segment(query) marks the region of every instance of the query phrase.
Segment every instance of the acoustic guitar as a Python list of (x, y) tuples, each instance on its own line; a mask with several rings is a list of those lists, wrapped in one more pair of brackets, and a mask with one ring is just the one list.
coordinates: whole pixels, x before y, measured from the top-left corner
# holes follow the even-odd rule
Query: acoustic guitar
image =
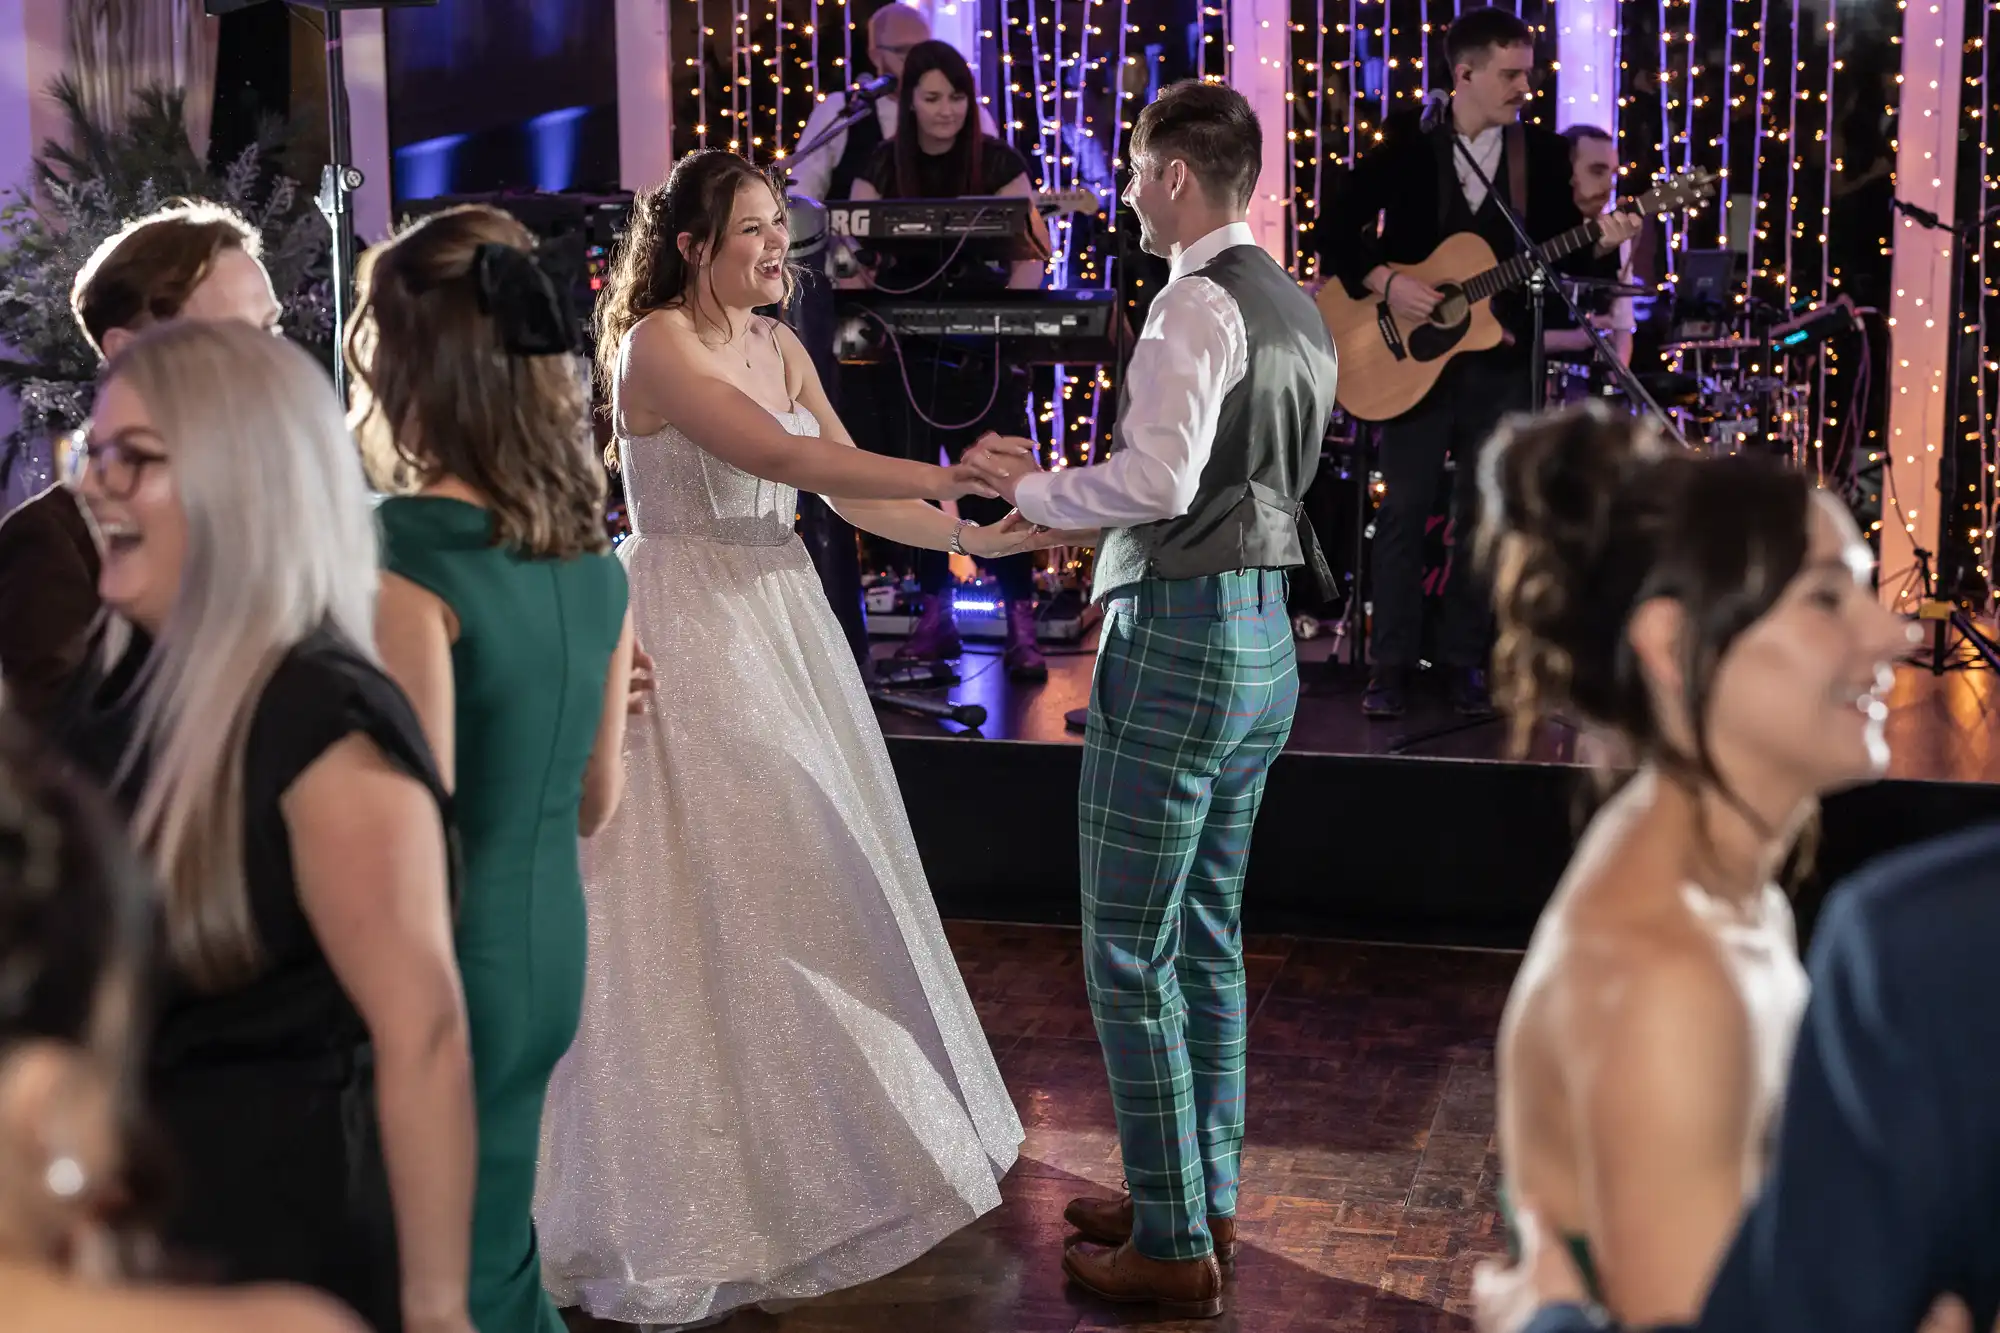
[[(1317, 297), (1317, 305), (1335, 342), (1339, 359), (1337, 402), (1349, 415), (1364, 421), (1385, 421), (1401, 415), (1422, 401), (1452, 357), (1499, 344), (1503, 330), (1489, 307), (1493, 296), (1524, 284), (1533, 272), (1533, 261), (1522, 255), (1500, 262), (1482, 237), (1467, 231), (1448, 237), (1419, 265), (1390, 267), (1437, 289), (1443, 295), (1429, 320), (1406, 322), (1380, 297), (1352, 298), (1338, 277), (1328, 281)], [(1704, 170), (1687, 171), (1619, 207), (1649, 217), (1687, 207), (1712, 193), (1719, 177)], [(1541, 254), (1552, 263), (1597, 242), (1602, 234), (1600, 221), (1590, 220), (1540, 245)]]

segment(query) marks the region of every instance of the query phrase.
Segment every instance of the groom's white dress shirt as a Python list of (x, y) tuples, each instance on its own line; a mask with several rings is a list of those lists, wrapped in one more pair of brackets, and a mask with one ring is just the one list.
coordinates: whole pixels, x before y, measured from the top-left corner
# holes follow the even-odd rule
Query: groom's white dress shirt
[(1181, 516), (1189, 510), (1211, 451), (1223, 398), (1242, 381), (1247, 369), (1247, 335), (1237, 302), (1222, 286), (1198, 272), (1220, 253), (1236, 246), (1256, 243), (1248, 224), (1231, 222), (1184, 248), (1172, 265), (1168, 284), (1154, 299), (1126, 371), (1126, 390), (1116, 428), (1120, 446), (1098, 464), (1023, 477), (1014, 496), (1017, 509), (1033, 523), (1064, 530), (1131, 527)]

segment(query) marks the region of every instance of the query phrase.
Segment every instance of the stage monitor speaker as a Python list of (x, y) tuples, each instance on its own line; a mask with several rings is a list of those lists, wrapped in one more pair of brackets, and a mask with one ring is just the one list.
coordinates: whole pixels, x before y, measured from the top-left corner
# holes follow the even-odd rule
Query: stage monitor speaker
[[(293, 7), (325, 12), (339, 12), (399, 8), (435, 7), (440, 0), (284, 0)], [(220, 17), (263, 3), (268, 0), (204, 0), (203, 8), (205, 16)]]

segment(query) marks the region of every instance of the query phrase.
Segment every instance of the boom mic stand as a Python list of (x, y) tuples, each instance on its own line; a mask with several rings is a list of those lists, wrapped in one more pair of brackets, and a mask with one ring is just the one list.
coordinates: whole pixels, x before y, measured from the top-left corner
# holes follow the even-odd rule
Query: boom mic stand
[[(857, 90), (850, 90), (844, 95), (848, 98), (847, 106), (840, 117), (812, 140), (802, 146), (786, 160), (789, 165), (825, 150), (827, 146), (870, 115), (876, 114), (876, 101), (878, 97), (886, 95), (886, 91), (863, 96), (857, 94)], [(811, 200), (822, 207), (825, 201)]]
[[(828, 232), (825, 202), (791, 190), (788, 169), (785, 201), (794, 218), (790, 257), (798, 271), (798, 288), (791, 303), (778, 313), (805, 345), (831, 402), (838, 410), (841, 400), (840, 367), (834, 351), (837, 320), (832, 285), (826, 271), (827, 248), (842, 242)], [(855, 531), (818, 496), (806, 492), (799, 495), (800, 534), (865, 682), (874, 678)], [(877, 92), (868, 96), (853, 88), (846, 93), (847, 105), (835, 122), (784, 160), (788, 167), (819, 152), (876, 111)]]
[[(1590, 341), (1595, 353), (1633, 400), (1642, 403), (1670, 436), (1687, 449), (1685, 437), (1631, 370), (1614, 353), (1607, 338), (1584, 315), (1571, 293), (1556, 280), (1538, 244), (1530, 237), (1523, 220), (1499, 191), (1451, 121), (1447, 104), (1444, 131), (1451, 135), (1454, 149), (1479, 180), (1533, 266), (1528, 283), (1530, 297), (1533, 340), (1530, 347), (1530, 409), (1538, 411), (1544, 406), (1546, 381), (1546, 349), (1544, 345), (1545, 301), (1547, 291), (1554, 289)], [(1498, 723), (1497, 713), (1460, 720), (1400, 737), (1386, 748), (1390, 754), (1402, 754), (1427, 743)], [(1470, 552), (1471, 534), (1457, 534), (1456, 546)], [(1467, 475), (1455, 476), (1453, 485), (1476, 484), (1476, 479)], [(1454, 570), (1455, 576), (1470, 576), (1464, 571)]]
[(315, 203), (330, 227), (332, 271), (331, 286), (334, 343), (333, 376), (336, 394), (344, 409), (348, 402), (348, 370), (342, 346), (352, 293), (356, 241), (350, 196), (365, 182), (361, 172), (350, 164), (352, 153), (350, 118), (345, 80), (340, 10), (330, 5), (325, 11), (325, 61), (329, 103), (329, 163), (324, 167)]

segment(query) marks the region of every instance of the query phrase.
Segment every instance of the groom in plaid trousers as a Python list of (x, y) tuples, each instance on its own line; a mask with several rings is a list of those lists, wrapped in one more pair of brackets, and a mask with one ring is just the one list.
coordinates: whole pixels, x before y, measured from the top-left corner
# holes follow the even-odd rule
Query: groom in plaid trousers
[(1123, 380), (1115, 444), (1102, 464), (1055, 473), (1022, 472), (1019, 458), (977, 450), (972, 459), (1030, 522), (1057, 529), (1102, 529), (1093, 594), (1106, 608), (1087, 724), (1079, 807), (1085, 962), (1091, 1005), (1110, 1078), (1129, 1196), (1074, 1201), (1064, 1214), (1083, 1238), (1065, 1253), (1064, 1269), (1075, 1284), (1110, 1301), (1152, 1305), (1165, 1317), (1212, 1317), (1223, 1312), (1221, 1265), (1233, 1258), (1238, 1162), (1243, 1134), (1246, 1028), (1240, 910), (1245, 864), (1269, 766), (1290, 734), (1297, 694), (1294, 645), (1286, 605), (1288, 570), (1304, 565), (1325, 581), (1325, 566), (1301, 508), (1334, 406), (1336, 352), (1310, 298), (1254, 238), (1245, 218), (1262, 160), (1262, 132), (1245, 98), (1227, 86), (1189, 81), (1169, 87), (1140, 113), (1130, 140), (1131, 179), (1123, 199), (1140, 221), (1142, 247), (1172, 262), (1170, 282), (1154, 300)]

